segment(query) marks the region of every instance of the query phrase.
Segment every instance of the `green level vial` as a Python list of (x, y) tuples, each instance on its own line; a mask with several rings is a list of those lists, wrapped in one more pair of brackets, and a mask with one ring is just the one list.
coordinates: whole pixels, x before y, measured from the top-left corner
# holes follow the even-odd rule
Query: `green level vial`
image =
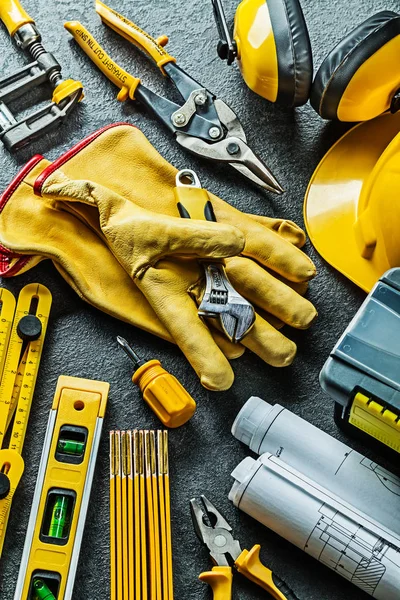
[(68, 496), (57, 495), (53, 508), (51, 520), (49, 530), (49, 537), (60, 539), (64, 537), (64, 532), (68, 519), (67, 520), (68, 502)]
[(56, 598), (44, 581), (40, 578), (36, 578), (34, 581), (33, 586), (34, 593), (33, 600), (56, 600)]
[(84, 442), (80, 442), (72, 440), (58, 440), (57, 451), (61, 453), (76, 456), (82, 456), (84, 452), (84, 448), (85, 446)]

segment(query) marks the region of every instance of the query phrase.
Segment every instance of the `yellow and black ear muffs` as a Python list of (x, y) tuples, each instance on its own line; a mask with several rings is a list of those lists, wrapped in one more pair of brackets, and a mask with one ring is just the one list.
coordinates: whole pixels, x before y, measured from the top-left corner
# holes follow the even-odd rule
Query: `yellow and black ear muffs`
[(307, 28), (302, 10), (298, 0), (242, 0), (236, 12), (233, 39), (231, 38), (222, 6), (222, 0), (212, 0), (220, 38), (218, 46), (218, 54), (230, 64), (237, 58), (244, 79), (249, 88), (259, 95), (271, 101), (290, 107), (301, 106), (308, 101), (313, 75), (312, 52)]
[(320, 116), (326, 119), (338, 119), (342, 121), (362, 121), (370, 119), (390, 109), (394, 112), (400, 109), (400, 15), (390, 11), (383, 11), (369, 18), (346, 36), (330, 53), (320, 67), (312, 84), (313, 68), (311, 47), (306, 23), (298, 0), (241, 0), (236, 13), (233, 40), (230, 36), (222, 5), (222, 0), (212, 0), (220, 37), (217, 53), (230, 64), (237, 57), (245, 83), (255, 92), (270, 101), (286, 106), (299, 106), (306, 103), (309, 97), (313, 107)]
[(325, 119), (338, 119), (342, 121), (363, 121), (371, 119), (390, 109), (394, 112), (400, 109), (400, 15), (390, 11), (382, 11), (368, 19), (351, 32), (333, 49), (320, 66), (311, 89), (310, 102), (318, 114)]

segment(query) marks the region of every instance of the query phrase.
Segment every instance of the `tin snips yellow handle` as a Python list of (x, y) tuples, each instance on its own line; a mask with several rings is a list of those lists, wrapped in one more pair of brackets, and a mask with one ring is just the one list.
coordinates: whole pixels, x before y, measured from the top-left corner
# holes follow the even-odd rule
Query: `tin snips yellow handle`
[(147, 54), (151, 58), (152, 58), (164, 74), (163, 66), (168, 63), (177, 61), (164, 48), (168, 41), (167, 35), (156, 40), (132, 22), (109, 7), (99, 0), (96, 0), (96, 10), (103, 22), (115, 31)]
[(288, 587), (286, 583), (272, 573), (273, 572), (262, 564), (259, 557), (260, 549), (260, 545), (256, 545), (249, 551), (244, 549), (235, 562), (236, 569), (247, 578), (268, 592), (276, 600), (298, 600), (293, 591)]
[(18, 0), (0, 0), (0, 18), (3, 22), (9, 32), (10, 36), (14, 36), (15, 32), (22, 26), (30, 23), (34, 23), (34, 21), (26, 12), (21, 5)]
[(202, 573), (199, 577), (200, 580), (209, 584), (213, 592), (213, 600), (231, 600), (232, 594), (232, 582), (233, 576), (231, 567), (217, 566), (210, 571)]
[(105, 51), (91, 34), (83, 25), (76, 21), (64, 23), (65, 29), (70, 33), (78, 44), (95, 64), (107, 77), (111, 81), (120, 89), (117, 98), (120, 102), (129, 99), (135, 100), (135, 91), (140, 83), (140, 79), (134, 77), (119, 66)]

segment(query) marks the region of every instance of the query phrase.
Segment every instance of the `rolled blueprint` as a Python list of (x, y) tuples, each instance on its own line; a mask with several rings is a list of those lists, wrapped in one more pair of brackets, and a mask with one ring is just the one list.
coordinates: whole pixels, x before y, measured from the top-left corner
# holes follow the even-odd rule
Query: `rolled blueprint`
[(229, 496), (236, 506), (361, 588), (375, 598), (382, 600), (398, 600), (400, 596), (400, 479), (355, 451), (278, 405), (272, 406), (257, 398), (251, 398), (239, 413), (232, 430), (234, 436), (248, 444), (253, 451), (264, 453), (256, 460), (249, 457), (240, 463), (232, 474), (235, 480)]

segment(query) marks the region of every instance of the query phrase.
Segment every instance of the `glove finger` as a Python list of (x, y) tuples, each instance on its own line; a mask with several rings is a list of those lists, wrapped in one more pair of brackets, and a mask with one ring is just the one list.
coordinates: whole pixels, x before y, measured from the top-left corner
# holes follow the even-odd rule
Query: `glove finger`
[(244, 248), (245, 240), (241, 231), (235, 227), (226, 224), (204, 221), (171, 217), (164, 216), (161, 221), (164, 231), (164, 235), (167, 239), (168, 251), (170, 255), (190, 255), (202, 258), (210, 258), (219, 259), (240, 254)]
[(58, 170), (53, 172), (42, 185), (41, 192), (42, 196), (65, 202), (78, 202), (98, 208), (100, 225), (110, 247), (117, 258), (130, 274), (134, 277), (149, 265), (154, 264), (162, 257), (170, 255), (193, 255), (197, 257), (219, 259), (238, 254), (244, 249), (245, 241), (243, 233), (232, 225), (199, 220), (185, 219), (163, 215), (158, 215), (131, 202), (110, 189), (90, 180), (71, 180), (63, 172)]
[(160, 261), (155, 268), (149, 268), (143, 277), (136, 282), (138, 286), (147, 298), (160, 320), (168, 330), (176, 343), (181, 349), (198, 375), (203, 386), (211, 390), (222, 391), (230, 388), (234, 379), (233, 372), (227, 359), (217, 345), (207, 326), (200, 318), (197, 313), (197, 306), (187, 292), (188, 282), (193, 276), (193, 267), (185, 265), (181, 261), (179, 265), (169, 261)]
[(241, 344), (260, 357), (263, 361), (272, 366), (277, 367), (282, 367), (290, 365), (295, 357), (297, 350), (296, 344), (287, 338), (279, 331), (269, 323), (263, 319), (260, 315), (256, 314), (256, 318), (254, 326), (241, 342)]
[(238, 358), (242, 356), (245, 352), (245, 348), (240, 344), (231, 342), (222, 331), (223, 330), (216, 329), (217, 321), (214, 319), (206, 319), (207, 324), (209, 324), (211, 334), (215, 342), (220, 349), (228, 360), (233, 360)]
[(238, 292), (251, 302), (287, 324), (299, 329), (307, 329), (318, 315), (314, 306), (290, 287), (277, 279), (253, 261), (242, 257), (235, 257), (226, 261), (227, 273), (232, 284)]
[(269, 313), (257, 307), (257, 314), (261, 317), (276, 329), (278, 330), (282, 329), (285, 325), (285, 323), (272, 315)]
[(251, 235), (246, 237), (246, 245), (243, 254), (255, 260), (288, 280), (295, 282), (299, 282), (308, 281), (314, 277), (316, 273), (316, 269), (310, 258), (299, 249), (273, 231), (271, 231), (264, 227), (254, 224), (260, 229), (257, 231), (252, 231)]
[(293, 245), (299, 248), (303, 247), (306, 241), (306, 234), (297, 224), (289, 220), (269, 217), (246, 213), (246, 216), (267, 228), (275, 232)]
[(303, 296), (307, 293), (309, 285), (309, 282), (292, 282), (268, 269), (265, 269), (265, 271), (269, 272), (272, 276), (285, 284), (294, 290), (299, 294)]
[(298, 282), (307, 281), (313, 278), (317, 272), (310, 258), (294, 245), (274, 231), (230, 206), (210, 193), (215, 214), (218, 222), (223, 222), (235, 225), (242, 231), (246, 239), (246, 243), (243, 254), (255, 260), (264, 266), (291, 281)]

